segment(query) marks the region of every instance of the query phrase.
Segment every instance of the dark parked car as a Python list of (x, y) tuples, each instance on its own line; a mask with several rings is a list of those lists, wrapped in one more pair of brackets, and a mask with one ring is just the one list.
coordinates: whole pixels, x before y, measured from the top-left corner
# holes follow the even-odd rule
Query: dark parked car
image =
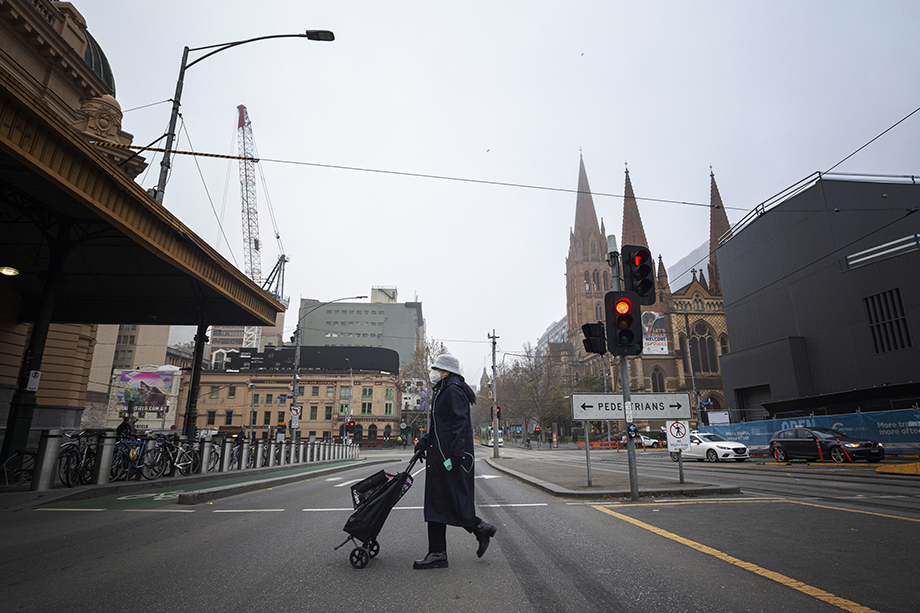
[(851, 437), (830, 428), (810, 427), (802, 427), (783, 430), (775, 433), (770, 442), (770, 453), (779, 462), (785, 462), (792, 459), (823, 460), (832, 460), (837, 463), (865, 460), (869, 462), (878, 462), (885, 457), (884, 447), (876, 441)]

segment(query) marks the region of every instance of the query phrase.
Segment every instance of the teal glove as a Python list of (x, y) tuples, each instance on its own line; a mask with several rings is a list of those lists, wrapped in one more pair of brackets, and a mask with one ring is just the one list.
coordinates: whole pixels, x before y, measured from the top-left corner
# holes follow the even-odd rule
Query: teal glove
[(452, 468), (452, 462), (451, 458), (448, 458), (443, 464), (447, 471), (450, 471)]

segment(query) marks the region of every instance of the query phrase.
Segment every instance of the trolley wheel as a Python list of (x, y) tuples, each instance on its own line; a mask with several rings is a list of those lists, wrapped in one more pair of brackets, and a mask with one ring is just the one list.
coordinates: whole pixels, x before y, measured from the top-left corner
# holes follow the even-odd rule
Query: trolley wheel
[(370, 558), (368, 552), (364, 549), (359, 547), (352, 550), (350, 557), (350, 562), (354, 569), (359, 569), (364, 568), (368, 563)]
[(379, 554), (380, 547), (379, 543), (375, 540), (371, 540), (367, 545), (367, 550), (370, 558), (374, 558)]

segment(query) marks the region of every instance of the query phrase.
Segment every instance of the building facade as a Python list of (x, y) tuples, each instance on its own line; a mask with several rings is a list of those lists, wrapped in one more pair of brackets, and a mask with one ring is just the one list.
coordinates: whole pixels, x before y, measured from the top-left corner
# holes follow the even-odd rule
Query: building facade
[(391, 349), (398, 353), (401, 365), (405, 367), (415, 361), (416, 353), (425, 344), (425, 325), (421, 302), (398, 303), (397, 289), (392, 287), (374, 287), (369, 302), (334, 302), (326, 304), (316, 299), (301, 299), (299, 319), (301, 331), (301, 341), (303, 345), (341, 347), (375, 347)]
[(735, 227), (729, 241), (724, 239), (717, 251), (724, 287), (726, 317), (732, 340), (732, 353), (720, 357), (728, 406), (737, 420), (749, 421), (774, 416), (847, 413), (910, 408), (920, 405), (920, 348), (915, 344), (920, 324), (920, 217), (912, 213), (920, 207), (920, 188), (913, 177), (860, 177), (826, 174), (816, 175), (784, 191), (780, 198), (759, 207)]
[[(400, 435), (401, 403), (398, 356), (394, 351), (374, 348), (301, 347), (301, 359), (294, 402), (294, 347), (269, 348), (264, 352), (242, 350), (233, 354), (223, 370), (207, 370), (201, 373), (201, 384), (196, 413), (197, 430), (231, 434), (254, 433), (257, 438), (266, 438), (284, 430), (288, 439), (293, 432), (298, 439), (339, 440), (345, 436), (345, 423), (352, 420), (356, 423), (347, 436), (365, 447), (387, 446)], [(176, 429), (184, 423), (187, 388), (184, 384), (180, 395)], [(292, 406), (300, 407), (300, 412), (294, 429)]]

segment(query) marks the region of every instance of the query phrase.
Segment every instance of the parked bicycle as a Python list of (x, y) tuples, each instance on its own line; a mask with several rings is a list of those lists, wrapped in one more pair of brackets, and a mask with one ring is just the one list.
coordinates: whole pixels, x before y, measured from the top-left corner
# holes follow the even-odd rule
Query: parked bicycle
[(16, 488), (28, 485), (32, 478), (37, 456), (37, 449), (19, 449), (0, 466), (0, 482), (5, 487)]
[(187, 442), (179, 443), (174, 442), (167, 439), (158, 439), (157, 443), (157, 447), (163, 451), (168, 458), (170, 467), (174, 468), (177, 473), (184, 476), (196, 473), (200, 465), (200, 455), (193, 445)]
[(63, 436), (67, 439), (62, 443), (58, 459), (58, 475), (62, 483), (68, 487), (73, 487), (79, 484), (88, 484), (92, 481), (92, 477), (95, 466), (96, 452), (95, 437), (82, 430), (78, 431), (65, 432)]
[(169, 455), (151, 439), (144, 438), (140, 439), (126, 437), (117, 442), (110, 475), (111, 480), (127, 479), (139, 472), (144, 479), (154, 480), (162, 476), (169, 467)]

